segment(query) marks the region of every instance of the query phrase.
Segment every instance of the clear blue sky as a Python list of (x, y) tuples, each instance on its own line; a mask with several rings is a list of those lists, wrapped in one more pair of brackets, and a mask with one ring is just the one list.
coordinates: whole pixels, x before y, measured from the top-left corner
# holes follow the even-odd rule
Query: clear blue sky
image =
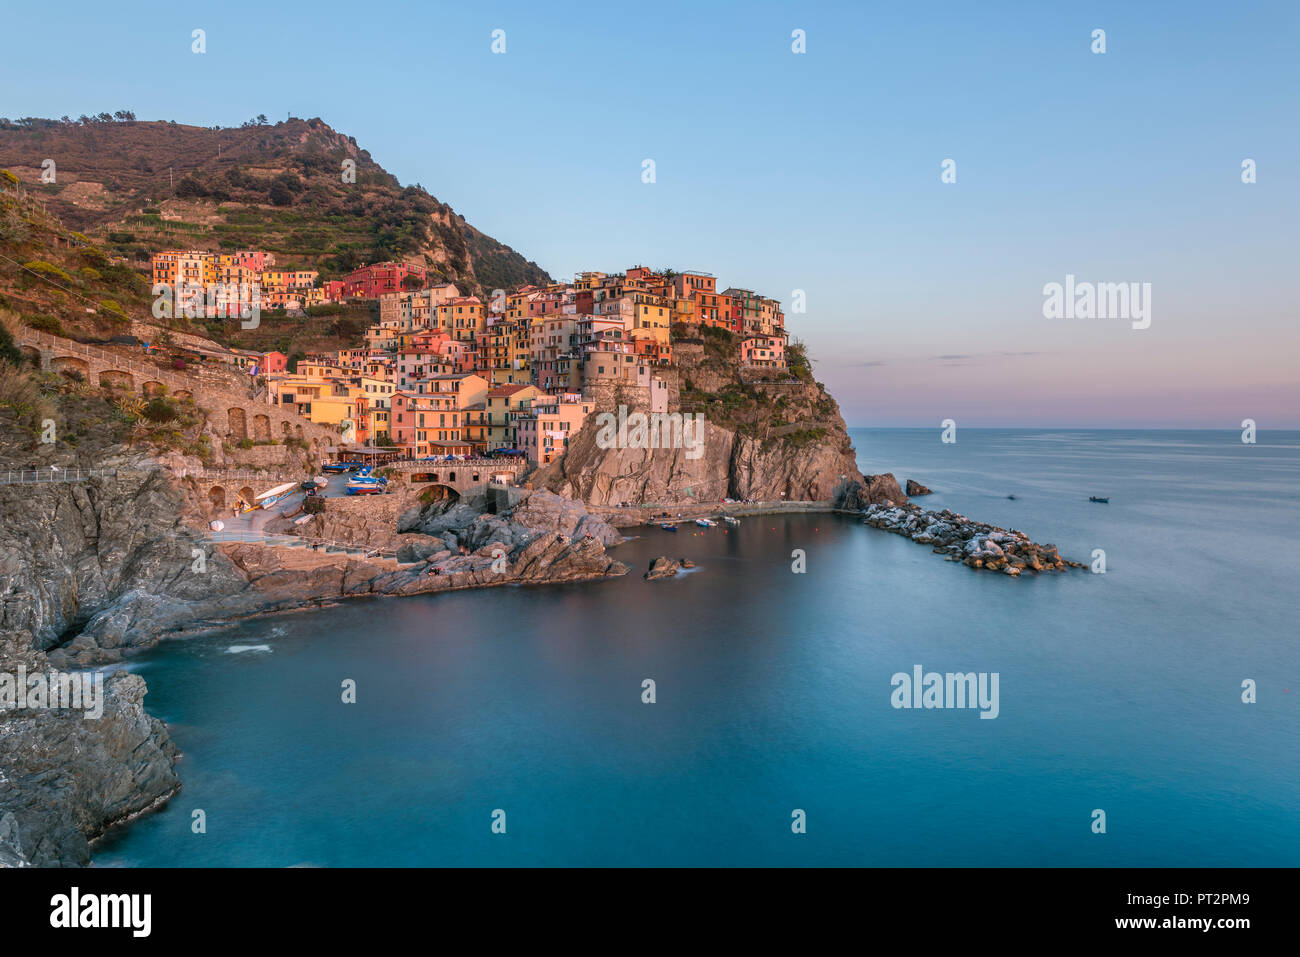
[[(417, 183), (557, 276), (636, 264), (712, 270), (724, 284), (754, 288), (789, 304), (794, 288), (807, 291), (808, 313), (786, 316), (853, 425), (936, 425), (946, 417), (966, 426), (1235, 427), (1248, 416), (1264, 427), (1300, 427), (1300, 309), (1294, 289), (1300, 218), (1300, 3), (1256, 3), (596, 3), (112, 5), (77, 1), (9, 6), (0, 114), (50, 116), (133, 109), (140, 118), (232, 127), (256, 115), (319, 117), (355, 139), (404, 183)], [(1096, 282), (1152, 282), (1152, 326), (1138, 331), (1122, 320), (1050, 320), (1042, 317), (1043, 286), (1071, 275)], [(1258, 162), (1258, 183), (1240, 182), (1244, 158)], [(191, 53), (192, 29), (206, 29), (207, 53)], [(956, 160), (957, 183), (940, 183), (940, 163)], [(505, 29), (507, 53), (491, 54), (491, 31)], [(657, 183), (641, 183), (642, 159), (656, 160)], [(793, 29), (806, 30), (807, 54), (791, 53)], [(1095, 28), (1106, 30), (1106, 54), (1089, 51)]]

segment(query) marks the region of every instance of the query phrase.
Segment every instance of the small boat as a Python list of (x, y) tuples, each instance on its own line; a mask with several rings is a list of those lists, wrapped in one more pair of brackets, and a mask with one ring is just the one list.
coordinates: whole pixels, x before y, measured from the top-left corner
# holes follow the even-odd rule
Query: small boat
[(1016, 496), (1014, 494), (1010, 494), (1005, 497), (1009, 500), (1016, 500)]
[(334, 463), (327, 463), (322, 466), (322, 471), (338, 473), (353, 471), (362, 467), (364, 463), (358, 462), (336, 462)]
[(387, 491), (385, 485), (377, 482), (373, 483), (362, 482), (360, 483), (349, 481), (346, 487), (346, 494), (351, 495), (382, 494)]
[(676, 524), (672, 523), (668, 523), (660, 523), (659, 527), (666, 531), (676, 532), (677, 528)]
[(730, 515), (725, 515), (721, 518), (728, 526), (737, 526), (740, 524), (740, 520)]
[(718, 522), (705, 518), (697, 518), (694, 523), (698, 526), (707, 528), (716, 526)]
[(1109, 497), (1104, 497), (1090, 496), (1089, 499), (1090, 502), (1106, 504), (1110, 503), (1109, 502)]
[(258, 495), (250, 511), (257, 508), (268, 509), (272, 505), (280, 501), (297, 488), (299, 483), (284, 483)]

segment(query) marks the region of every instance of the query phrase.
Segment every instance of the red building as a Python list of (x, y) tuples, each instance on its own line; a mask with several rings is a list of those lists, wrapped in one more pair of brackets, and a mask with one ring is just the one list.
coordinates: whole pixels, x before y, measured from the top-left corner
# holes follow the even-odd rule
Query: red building
[(383, 262), (362, 267), (342, 278), (343, 298), (377, 298), (383, 294), (401, 292), (405, 290), (404, 281), (410, 275), (418, 280), (418, 288), (424, 288), (427, 284), (427, 271), (424, 267), (409, 263)]

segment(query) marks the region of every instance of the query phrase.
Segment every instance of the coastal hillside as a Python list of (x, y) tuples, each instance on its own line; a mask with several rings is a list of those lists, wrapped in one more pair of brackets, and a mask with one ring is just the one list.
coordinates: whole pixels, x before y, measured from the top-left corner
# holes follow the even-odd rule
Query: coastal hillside
[[(832, 499), (851, 483), (864, 483), (838, 404), (814, 375), (803, 345), (793, 344), (787, 350), (788, 370), (775, 375), (747, 368), (740, 362), (738, 337), (720, 328), (679, 326), (674, 328), (674, 365), (670, 374), (670, 411), (703, 416), (701, 448), (602, 448), (597, 427), (586, 427), (573, 438), (564, 456), (538, 472), (534, 483), (595, 506), (614, 506), (624, 502), (685, 505), (695, 502), (718, 502), (725, 498), (766, 501), (819, 501)], [(616, 412), (613, 402), (596, 410)], [(907, 500), (899, 491), (895, 501)]]
[[(278, 269), (316, 269), (323, 280), (336, 278), (363, 264), (401, 259), (428, 266), (432, 277), (453, 282), (470, 294), (550, 279), (545, 271), (508, 246), (472, 227), (464, 217), (417, 185), (404, 187), (351, 138), (318, 119), (291, 119), (271, 124), (262, 117), (236, 128), (208, 128), (161, 121), (138, 121), (124, 112), (83, 118), (0, 120), (0, 168), (10, 169), (28, 193), (70, 228), (90, 236), (109, 257), (121, 257), (133, 267), (144, 268), (151, 253), (164, 248), (193, 248), (216, 251), (256, 248), (275, 253)], [(345, 182), (345, 164), (354, 164), (355, 182)], [(52, 170), (53, 182), (43, 181), (44, 170)]]

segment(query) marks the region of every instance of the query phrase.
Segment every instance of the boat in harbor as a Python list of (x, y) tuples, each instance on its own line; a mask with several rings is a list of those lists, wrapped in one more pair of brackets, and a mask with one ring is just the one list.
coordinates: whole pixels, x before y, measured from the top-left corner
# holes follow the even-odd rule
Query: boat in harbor
[(698, 526), (707, 528), (716, 526), (718, 522), (705, 518), (697, 518), (694, 523)]
[(363, 463), (355, 461), (351, 462), (343, 462), (327, 463), (321, 466), (323, 471), (329, 473), (338, 473), (354, 471), (363, 467)]
[(664, 522), (659, 524), (660, 528), (666, 531), (677, 532), (677, 525), (673, 523)]
[(1104, 497), (1090, 496), (1089, 499), (1090, 502), (1106, 504), (1110, 503), (1109, 502), (1109, 497)]
[(730, 526), (737, 526), (740, 524), (740, 520), (730, 515), (723, 515), (721, 520)]

